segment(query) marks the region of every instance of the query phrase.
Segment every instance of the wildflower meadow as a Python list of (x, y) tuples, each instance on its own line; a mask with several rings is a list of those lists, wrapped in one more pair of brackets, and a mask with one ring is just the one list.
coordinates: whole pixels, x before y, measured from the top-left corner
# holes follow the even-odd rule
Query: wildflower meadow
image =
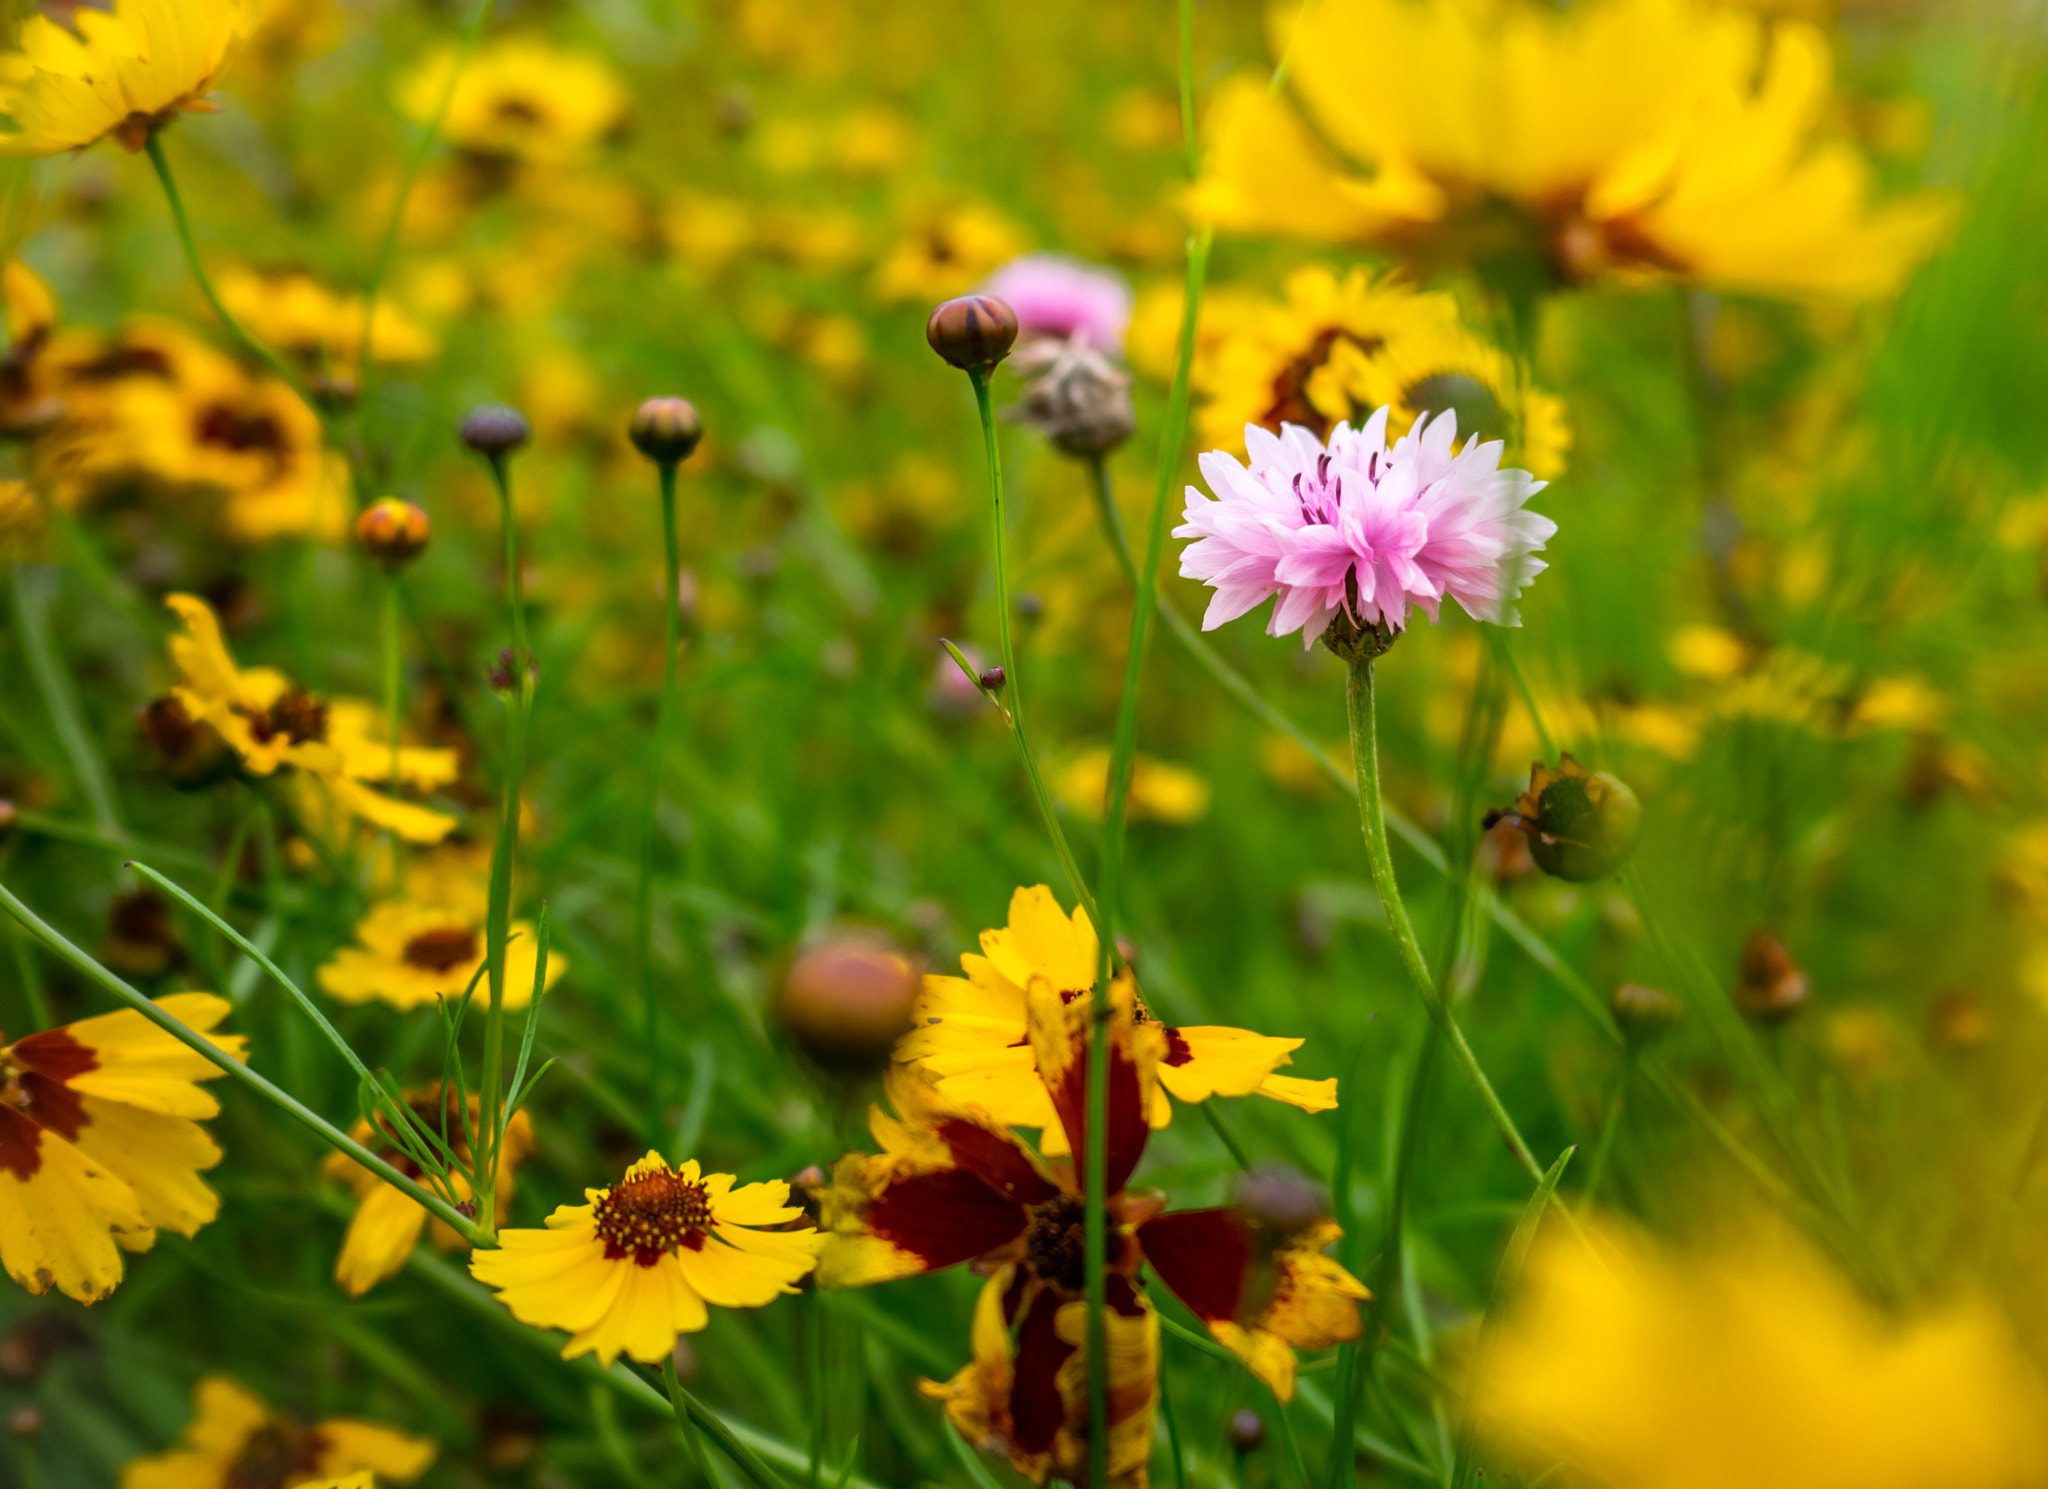
[(0, 1485), (32, 1489), (1339, 1489), (2048, 1489), (2048, 65), (2043, 0), (0, 0)]

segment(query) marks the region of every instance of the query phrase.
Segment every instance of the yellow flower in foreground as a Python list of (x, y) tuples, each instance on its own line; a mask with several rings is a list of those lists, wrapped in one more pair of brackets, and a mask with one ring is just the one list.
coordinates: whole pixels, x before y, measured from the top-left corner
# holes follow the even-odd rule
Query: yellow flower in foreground
[[(1275, 35), (1291, 57), (1291, 81), (1315, 131), (1262, 78), (1242, 78), (1219, 91), (1209, 126), (1211, 168), (1192, 196), (1194, 213), (1227, 229), (1392, 247), (1425, 261), (1486, 261), (1533, 251), (1568, 283), (1610, 271), (1633, 277), (1668, 275), (1766, 293), (1864, 298), (1888, 295), (1934, 246), (1954, 214), (1950, 200), (1926, 193), (1874, 206), (1871, 167), (1849, 142), (1819, 137), (1831, 100), (1830, 47), (1816, 27), (1677, 0), (1590, 0), (1566, 9), (1525, 0), (1475, 6), (1466, 0), (1321, 0), (1275, 12)], [(1371, 173), (1363, 175), (1331, 157), (1323, 138)]]
[[(340, 949), (318, 972), (321, 989), (345, 1003), (380, 1001), (405, 1010), (444, 998), (459, 999), (485, 965), (488, 889), (481, 880), (451, 878), (420, 886), (412, 896), (386, 900), (373, 906), (356, 927), (358, 945)], [(504, 1006), (515, 1010), (531, 1002), (538, 958), (536, 931), (529, 921), (513, 921), (507, 950)], [(551, 948), (544, 991), (551, 988), (568, 969), (567, 961)]]
[[(388, 741), (379, 748), (369, 727), (376, 715), (364, 705), (332, 705), (294, 686), (282, 672), (268, 667), (240, 669), (225, 645), (217, 618), (206, 602), (192, 595), (172, 594), (165, 601), (185, 625), (185, 635), (171, 637), (168, 651), (183, 681), (170, 694), (188, 724), (209, 726), (234, 752), (246, 772), (261, 778), (289, 765), (318, 783), (339, 809), (413, 842), (437, 842), (452, 830), (456, 819), (394, 798), (364, 784), (364, 779), (387, 782), (390, 764)], [(447, 751), (400, 751), (400, 779), (418, 784), (444, 784), (454, 776), (454, 757)]]
[(81, 5), (71, 12), (71, 30), (39, 14), (22, 24), (18, 51), (0, 56), (0, 111), (13, 126), (12, 132), (0, 133), (0, 156), (45, 156), (85, 147), (111, 134), (132, 150), (140, 150), (153, 132), (181, 111), (210, 112), (215, 108), (204, 97), (261, 20), (268, 0), (116, 0), (110, 12)]
[[(1091, 994), (1098, 974), (1099, 942), (1084, 907), (1065, 915), (1047, 885), (1014, 892), (1007, 926), (981, 933), (982, 955), (963, 954), (964, 978), (928, 974), (913, 1016), (916, 1028), (898, 1047), (898, 1058), (921, 1066), (950, 1100), (979, 1107), (999, 1124), (1042, 1129), (1041, 1146), (1046, 1153), (1064, 1153), (1064, 1135), (1029, 1044), (1026, 991), (1034, 977), (1044, 978), (1067, 1001)], [(1163, 1027), (1166, 1044), (1146, 1113), (1150, 1126), (1161, 1129), (1172, 1122), (1172, 1102), (1256, 1094), (1316, 1113), (1337, 1107), (1337, 1083), (1278, 1075), (1304, 1040), (1271, 1037), (1224, 1026)], [(1136, 1013), (1141, 1024), (1157, 1022), (1139, 1000)]]
[(1558, 1234), (1535, 1252), (1517, 1304), (1475, 1387), (1480, 1421), (1497, 1441), (1532, 1465), (1563, 1462), (1565, 1484), (1631, 1489), (1923, 1489), (2018, 1489), (2048, 1474), (2048, 1403), (1997, 1318), (1970, 1304), (1902, 1323), (1878, 1314), (1800, 1243), (1771, 1232), (1711, 1255), (1685, 1255), (1618, 1231), (1596, 1230), (1593, 1248)]
[[(218, 1162), (222, 1152), (198, 1123), (219, 1114), (218, 1101), (195, 1083), (220, 1077), (221, 1069), (130, 1008), (28, 1036), (0, 1050), (0, 1261), (20, 1285), (39, 1295), (52, 1286), (84, 1303), (108, 1296), (124, 1275), (119, 1250), (146, 1251), (160, 1228), (190, 1236), (216, 1216), (220, 1201), (197, 1176)], [(231, 1011), (225, 999), (190, 991), (161, 998), (159, 1006), (197, 1032), (208, 1033)], [(207, 1034), (214, 1044), (237, 1059), (245, 1059), (245, 1037)]]
[[(1127, 811), (1132, 820), (1147, 818), (1177, 824), (1191, 823), (1206, 815), (1211, 799), (1211, 789), (1205, 779), (1187, 768), (1140, 754), (1134, 759)], [(1112, 750), (1100, 745), (1076, 755), (1054, 779), (1054, 789), (1063, 803), (1090, 820), (1101, 821), (1106, 811)]]
[(679, 1334), (702, 1330), (708, 1324), (708, 1306), (760, 1307), (789, 1292), (814, 1268), (823, 1239), (810, 1225), (786, 1229), (804, 1213), (789, 1204), (789, 1184), (780, 1180), (737, 1187), (732, 1175), (704, 1175), (694, 1159), (674, 1169), (651, 1150), (612, 1188), (586, 1190), (587, 1205), (557, 1207), (544, 1230), (503, 1230), (499, 1249), (474, 1252), (470, 1269), (524, 1323), (571, 1333), (563, 1358), (594, 1352), (608, 1366), (622, 1353), (649, 1364), (669, 1357)]
[(184, 1431), (182, 1446), (129, 1462), (122, 1471), (119, 1489), (323, 1489), (361, 1485), (370, 1473), (389, 1483), (406, 1484), (423, 1473), (438, 1454), (435, 1444), (371, 1422), (337, 1418), (309, 1426), (270, 1410), (262, 1400), (230, 1379), (216, 1376), (201, 1380), (194, 1392), (195, 1415)]
[[(607, 65), (596, 56), (560, 49), (531, 37), (504, 39), (478, 52), (462, 70), (440, 131), (451, 144), (475, 154), (531, 161), (555, 162), (571, 159), (621, 124), (630, 103), (629, 95)], [(419, 122), (431, 118), (439, 105), (457, 57), (452, 48), (416, 71), (402, 88), (402, 106)]]
[[(425, 1208), (342, 1153), (334, 1152), (322, 1162), (323, 1175), (347, 1186), (359, 1200), (335, 1266), (335, 1280), (352, 1296), (360, 1296), (404, 1267), (430, 1218)], [(474, 1130), (479, 1118), (479, 1101), (469, 1098), (467, 1129), (453, 1091), (431, 1088), (407, 1094), (412, 1110), (439, 1132), (454, 1152), (458, 1168), (448, 1176), (456, 1203), (466, 1202), (473, 1192), (461, 1168), (472, 1161), (465, 1130)], [(523, 1109), (511, 1117), (499, 1154), (495, 1196), (496, 1214), (505, 1214), (514, 1192), (515, 1169), (534, 1149), (531, 1120)], [(423, 1180), (419, 1165), (384, 1131), (373, 1132), (370, 1122), (359, 1119), (350, 1134), (358, 1142), (369, 1146), (410, 1178)], [(434, 1243), (443, 1250), (455, 1250), (465, 1243), (444, 1221), (432, 1220)]]
[(1420, 414), (1456, 410), (1460, 434), (1520, 440), (1518, 463), (1545, 480), (1561, 473), (1571, 440), (1563, 405), (1555, 396), (1520, 383), (1508, 358), (1462, 324), (1456, 302), (1447, 294), (1422, 292), (1354, 268), (1342, 276), (1313, 266), (1291, 274), (1280, 299), (1227, 289), (1204, 300), (1202, 334), (1191, 373), (1194, 390), (1207, 401), (1199, 420), (1204, 446), (1243, 451), (1245, 427), (1253, 423), (1278, 433), (1283, 422), (1306, 426), (1322, 440), (1339, 421), (1360, 425), (1383, 405), (1391, 410), (1387, 437), (1405, 434)]

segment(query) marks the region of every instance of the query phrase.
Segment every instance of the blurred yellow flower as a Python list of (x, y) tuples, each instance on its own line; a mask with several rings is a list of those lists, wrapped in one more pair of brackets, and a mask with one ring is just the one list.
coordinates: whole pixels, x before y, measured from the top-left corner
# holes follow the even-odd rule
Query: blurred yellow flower
[[(1184, 825), (1199, 820), (1208, 813), (1212, 792), (1207, 782), (1192, 770), (1142, 754), (1135, 756), (1128, 800), (1128, 816)], [(1100, 821), (1106, 811), (1111, 753), (1107, 746), (1096, 746), (1078, 753), (1054, 776), (1054, 791), (1063, 803), (1084, 817)]]
[[(1829, 43), (1811, 24), (1703, 7), (1692, 0), (1591, 0), (1566, 10), (1528, 0), (1323, 0), (1275, 15), (1277, 40), (1290, 49), (1293, 88), (1315, 129), (1261, 79), (1241, 78), (1219, 91), (1209, 123), (1210, 168), (1190, 197), (1194, 214), (1225, 229), (1386, 246), (1426, 262), (1473, 262), (1540, 256), (1557, 278), (1572, 284), (1610, 272), (1630, 279), (1665, 275), (1763, 293), (1855, 298), (1887, 296), (1934, 247), (1955, 214), (1949, 198), (1925, 193), (1874, 206), (1871, 168), (1851, 144), (1819, 135), (1831, 94)], [(1371, 173), (1339, 163), (1323, 138)]]
[[(424, 1207), (341, 1152), (331, 1153), (322, 1161), (322, 1175), (346, 1186), (358, 1201), (334, 1268), (335, 1279), (350, 1296), (359, 1297), (402, 1269), (431, 1218)], [(465, 1169), (473, 1161), (465, 1131), (474, 1131), (479, 1121), (479, 1102), (474, 1096), (467, 1099), (467, 1126), (453, 1088), (432, 1087), (407, 1093), (408, 1105), (446, 1141), (456, 1164), (447, 1177), (457, 1203), (467, 1202), (472, 1192)], [(512, 1114), (497, 1159), (495, 1214), (505, 1215), (515, 1190), (515, 1170), (535, 1149), (531, 1120), (524, 1110)], [(423, 1178), (419, 1165), (387, 1130), (375, 1131), (367, 1120), (358, 1120), (350, 1135), (415, 1180)], [(444, 1221), (432, 1219), (434, 1245), (443, 1250), (456, 1250), (465, 1243)]]
[[(218, 275), (218, 290), (231, 311), (257, 338), (317, 373), (352, 375), (361, 352), (363, 297), (335, 293), (307, 274), (290, 272), (262, 274), (239, 268)], [(373, 359), (382, 363), (411, 364), (429, 359), (437, 348), (436, 338), (386, 299), (376, 305), (371, 341)]]
[(1704, 1255), (1684, 1255), (1615, 1228), (1597, 1228), (1590, 1246), (1559, 1234), (1537, 1247), (1498, 1347), (1480, 1361), (1474, 1387), (1479, 1422), (1496, 1441), (1530, 1466), (1561, 1463), (1564, 1484), (1618, 1489), (1916, 1489), (2020, 1489), (2048, 1475), (2048, 1403), (1999, 1318), (1968, 1302), (1907, 1320), (1891, 1320), (1870, 1307), (1802, 1243), (1766, 1227), (1751, 1227), (1743, 1245)]
[[(486, 961), (487, 887), (483, 880), (452, 878), (409, 887), (412, 892), (374, 904), (356, 925), (357, 945), (340, 948), (317, 972), (320, 988), (346, 1004), (379, 1001), (404, 1011), (442, 999), (459, 999), (477, 981)], [(504, 1006), (518, 1010), (532, 1001), (539, 947), (532, 923), (514, 920), (507, 949)], [(568, 969), (567, 960), (551, 947), (544, 991), (551, 989)]]
[(0, 156), (45, 156), (86, 147), (111, 134), (132, 151), (142, 149), (151, 135), (181, 111), (210, 112), (216, 107), (204, 97), (262, 19), (268, 0), (115, 0), (110, 12), (82, 5), (70, 12), (71, 29), (37, 13), (22, 24), (18, 50), (0, 55), (0, 112), (12, 128), (0, 134)]
[(1739, 673), (1749, 662), (1749, 647), (1735, 634), (1719, 627), (1696, 624), (1682, 627), (1674, 633), (1667, 649), (1674, 666), (1685, 675), (1712, 681), (1723, 681)]
[(1418, 415), (1456, 409), (1460, 436), (1518, 437), (1518, 463), (1546, 480), (1561, 472), (1571, 437), (1562, 404), (1554, 396), (1520, 384), (1510, 359), (1462, 325), (1456, 303), (1448, 294), (1421, 292), (1358, 268), (1339, 275), (1314, 266), (1291, 274), (1280, 299), (1226, 290), (1207, 299), (1191, 386), (1207, 401), (1199, 425), (1204, 446), (1241, 451), (1247, 423), (1278, 431), (1282, 423), (1302, 424), (1323, 439), (1337, 422), (1360, 423), (1382, 406), (1391, 408), (1388, 438), (1405, 433)]
[[(623, 123), (631, 99), (606, 63), (589, 54), (563, 49), (531, 37), (512, 37), (482, 48), (473, 56), (458, 78), (441, 130), (448, 142), (475, 155), (543, 163), (571, 161)], [(452, 48), (416, 70), (401, 88), (402, 107), (419, 122), (431, 118), (448, 87), (450, 69), (458, 64)]]
[(366, 1472), (396, 1484), (410, 1483), (427, 1469), (439, 1452), (435, 1444), (372, 1422), (335, 1418), (310, 1425), (271, 1410), (260, 1398), (226, 1377), (203, 1378), (194, 1391), (194, 1417), (186, 1426), (182, 1446), (131, 1461), (122, 1470), (119, 1489), (294, 1489), (331, 1484), (356, 1484)]
[(968, 290), (996, 268), (1024, 251), (1029, 245), (1018, 227), (992, 208), (977, 202), (942, 208), (919, 206), (906, 213), (899, 224), (899, 239), (877, 268), (873, 282), (875, 296), (885, 302), (942, 299)]

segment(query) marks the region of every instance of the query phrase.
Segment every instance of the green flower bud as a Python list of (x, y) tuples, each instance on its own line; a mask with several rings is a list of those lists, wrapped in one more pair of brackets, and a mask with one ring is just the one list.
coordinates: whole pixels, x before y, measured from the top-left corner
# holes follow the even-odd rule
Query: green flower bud
[(1566, 753), (1554, 769), (1539, 762), (1533, 766), (1529, 788), (1519, 796), (1514, 809), (1489, 812), (1484, 823), (1488, 829), (1505, 821), (1527, 837), (1532, 858), (1545, 873), (1572, 882), (1589, 882), (1616, 871), (1632, 853), (1640, 830), (1641, 806), (1633, 792), (1613, 774), (1588, 772)]

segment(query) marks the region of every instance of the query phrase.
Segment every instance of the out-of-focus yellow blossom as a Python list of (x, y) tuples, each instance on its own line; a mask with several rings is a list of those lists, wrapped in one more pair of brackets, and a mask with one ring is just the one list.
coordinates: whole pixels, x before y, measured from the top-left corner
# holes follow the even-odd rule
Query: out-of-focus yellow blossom
[(662, 236), (674, 253), (687, 265), (706, 274), (717, 273), (745, 252), (754, 240), (753, 206), (744, 200), (690, 191), (678, 193), (670, 202), (661, 219)]
[(46, 427), (63, 413), (63, 403), (52, 394), (44, 355), (58, 323), (58, 305), (42, 279), (18, 259), (9, 258), (0, 272), (0, 301), (4, 301), (5, 321), (8, 343), (5, 359), (0, 361), (0, 436), (31, 434)]
[(260, 23), (268, 0), (115, 0), (111, 11), (82, 6), (72, 11), (68, 28), (38, 13), (22, 24), (17, 51), (0, 54), (0, 113), (11, 127), (0, 133), (0, 156), (45, 156), (84, 148), (111, 134), (130, 150), (141, 150), (152, 134), (182, 111), (211, 112), (217, 107), (204, 97)]
[(899, 457), (881, 478), (851, 481), (837, 493), (835, 504), (848, 529), (865, 543), (897, 557), (911, 558), (922, 552), (933, 535), (958, 524), (967, 513), (956, 466), (915, 449)]
[(250, 544), (310, 533), (332, 538), (342, 531), (348, 510), (348, 481), (342, 457), (325, 447), (318, 415), (281, 380), (245, 371), (238, 362), (168, 323), (138, 319), (111, 340), (92, 333), (60, 333), (45, 355), (50, 389), (65, 405), (64, 415), (34, 444), (33, 466), (37, 480), (63, 511), (86, 505), (104, 492), (142, 480), (175, 495), (198, 495), (218, 500), (218, 525), (228, 537)]
[[(487, 889), (483, 880), (453, 880), (436, 883), (408, 880), (404, 895), (375, 904), (356, 926), (357, 944), (339, 949), (318, 971), (321, 990), (345, 1003), (381, 1002), (405, 1011), (443, 999), (458, 1000), (473, 986), (486, 961)], [(506, 954), (504, 1007), (522, 1009), (532, 1000), (539, 959), (535, 929), (530, 922), (514, 921)], [(549, 990), (569, 968), (566, 959), (551, 947), (543, 991)]]
[(1947, 716), (1947, 700), (1922, 679), (1907, 674), (1873, 679), (1855, 700), (1848, 722), (1850, 731), (1899, 730), (1922, 732), (1936, 729)]
[(1200, 417), (1201, 443), (1210, 448), (1241, 449), (1247, 423), (1278, 431), (1283, 422), (1303, 425), (1323, 439), (1337, 422), (1359, 423), (1381, 407), (1391, 408), (1388, 438), (1405, 432), (1419, 414), (1456, 409), (1460, 436), (1517, 437), (1519, 463), (1542, 479), (1558, 475), (1571, 442), (1561, 401), (1520, 383), (1510, 359), (1462, 325), (1456, 302), (1447, 294), (1422, 292), (1356, 268), (1340, 276), (1314, 266), (1290, 275), (1281, 298), (1225, 290), (1206, 299), (1191, 386), (1207, 401)]
[(997, 267), (1022, 253), (1029, 245), (1019, 229), (994, 209), (978, 202), (947, 207), (917, 206), (900, 219), (898, 240), (879, 265), (872, 284), (877, 298), (885, 302), (937, 300), (968, 290)]
[(879, 104), (852, 109), (834, 119), (782, 118), (763, 121), (754, 135), (754, 152), (764, 168), (776, 175), (797, 175), (826, 167), (852, 175), (879, 176), (902, 170), (917, 141), (912, 125), (900, 113)]
[[(1243, 77), (1219, 91), (1209, 122), (1210, 168), (1190, 198), (1193, 212), (1225, 229), (1391, 247), (1423, 262), (1474, 262), (1539, 254), (1557, 278), (1573, 284), (1608, 273), (1631, 278), (1670, 276), (1763, 293), (1861, 298), (1887, 296), (1941, 238), (1954, 214), (1948, 198), (1925, 194), (1874, 205), (1871, 169), (1851, 144), (1820, 133), (1831, 95), (1829, 43), (1813, 25), (1703, 7), (1694, 0), (1591, 0), (1564, 10), (1532, 0), (1320, 0), (1275, 14), (1275, 37), (1292, 58), (1290, 81), (1315, 130), (1260, 78)], [(1339, 163), (1322, 138), (1371, 173)]]
[(119, 1489), (311, 1489), (330, 1484), (354, 1484), (370, 1473), (391, 1484), (409, 1484), (429, 1467), (439, 1451), (433, 1443), (372, 1422), (335, 1418), (310, 1425), (270, 1409), (260, 1398), (224, 1376), (203, 1379), (194, 1392), (194, 1414), (178, 1447), (130, 1461), (122, 1470)]
[(1561, 1464), (1561, 1485), (1621, 1489), (1911, 1489), (2021, 1489), (2048, 1476), (2048, 1404), (2001, 1321), (1983, 1307), (1966, 1302), (1902, 1321), (1879, 1315), (1801, 1243), (1766, 1226), (1751, 1228), (1742, 1245), (1703, 1255), (1682, 1254), (1613, 1227), (1594, 1228), (1591, 1246), (1559, 1233), (1538, 1246), (1498, 1345), (1481, 1360), (1473, 1390), (1480, 1423), (1489, 1436), (1531, 1467)]
[(867, 225), (853, 212), (827, 207), (766, 206), (756, 216), (756, 244), (763, 253), (803, 269), (828, 274), (848, 268), (870, 252)]
[[(1131, 819), (1148, 819), (1177, 824), (1193, 823), (1206, 815), (1211, 802), (1211, 788), (1201, 776), (1182, 766), (1141, 754), (1135, 756), (1127, 808)], [(1106, 809), (1111, 751), (1107, 746), (1096, 746), (1078, 753), (1055, 776), (1053, 786), (1059, 800), (1084, 817), (1100, 821)]]
[[(239, 269), (223, 272), (218, 279), (219, 292), (231, 311), (258, 339), (318, 371), (347, 374), (354, 370), (361, 352), (363, 302), (360, 296), (335, 293), (307, 274), (292, 272), (265, 274)], [(384, 298), (375, 307), (371, 341), (373, 359), (384, 364), (414, 364), (430, 358), (437, 349), (437, 338)]]
[[(1261, 767), (1273, 783), (1295, 794), (1314, 795), (1333, 788), (1330, 778), (1304, 748), (1288, 736), (1272, 732), (1262, 739), (1259, 754)], [(1348, 741), (1331, 741), (1324, 745), (1325, 751), (1347, 776), (1353, 767)]]
[(1706, 625), (1686, 625), (1673, 634), (1668, 649), (1673, 665), (1685, 675), (1713, 681), (1726, 680), (1741, 671), (1749, 660), (1749, 648), (1738, 636), (1722, 628)]
[(46, 527), (46, 516), (41, 499), (25, 481), (0, 479), (0, 560), (29, 560), (36, 556)]
[[(509, 37), (480, 49), (462, 70), (440, 130), (449, 143), (473, 154), (535, 163), (560, 163), (574, 160), (624, 122), (630, 97), (606, 63), (590, 54), (563, 49), (532, 37)], [(451, 48), (414, 72), (402, 88), (401, 105), (418, 121), (430, 119), (444, 96), (457, 55)]]

